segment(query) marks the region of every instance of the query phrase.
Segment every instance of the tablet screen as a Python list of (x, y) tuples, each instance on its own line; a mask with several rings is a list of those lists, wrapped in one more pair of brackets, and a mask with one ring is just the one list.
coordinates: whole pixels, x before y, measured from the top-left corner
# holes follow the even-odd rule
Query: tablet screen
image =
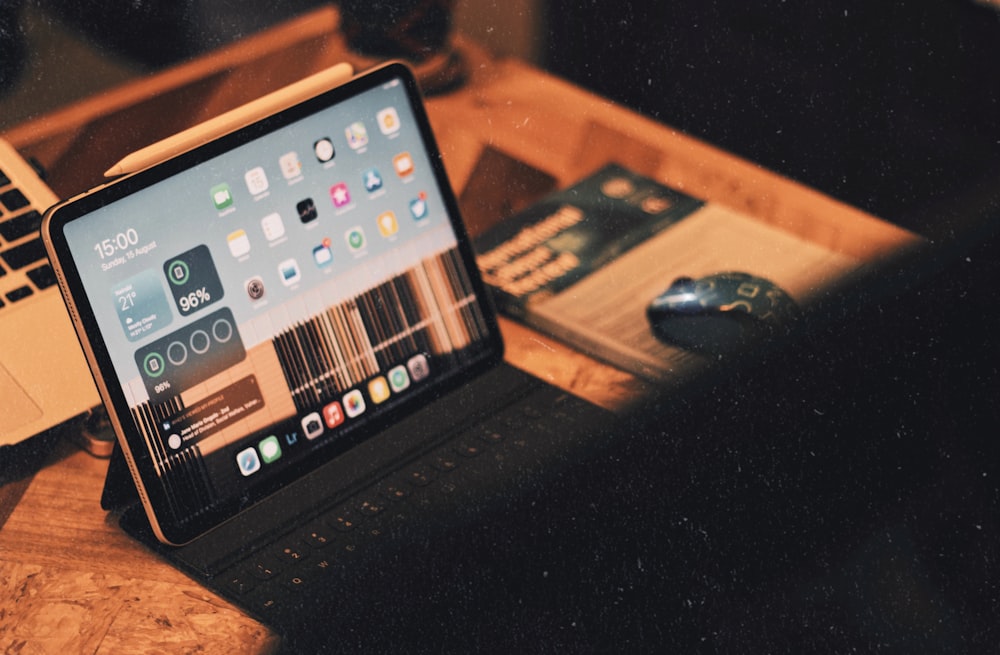
[(414, 81), (405, 67), (393, 64), (215, 142), (57, 208), (47, 220), (47, 237), (104, 391), (115, 412), (160, 535), (175, 544), (193, 536), (359, 442), (501, 355), (500, 341)]

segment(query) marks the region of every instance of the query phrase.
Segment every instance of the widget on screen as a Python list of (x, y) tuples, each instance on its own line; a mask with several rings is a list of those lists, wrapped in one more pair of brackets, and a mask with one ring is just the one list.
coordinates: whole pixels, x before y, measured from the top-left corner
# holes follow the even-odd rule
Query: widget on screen
[(188, 251), (167, 260), (162, 267), (178, 310), (182, 316), (187, 316), (222, 299), (223, 295), (223, 288), (208, 246), (200, 245)]
[(163, 291), (161, 282), (155, 269), (148, 269), (112, 287), (112, 294), (123, 330), (130, 341), (136, 341), (171, 323), (172, 317), (169, 304)]
[(229, 309), (224, 307), (159, 339), (135, 352), (135, 361), (148, 394), (154, 402), (179, 393), (242, 361), (247, 356), (232, 313)]

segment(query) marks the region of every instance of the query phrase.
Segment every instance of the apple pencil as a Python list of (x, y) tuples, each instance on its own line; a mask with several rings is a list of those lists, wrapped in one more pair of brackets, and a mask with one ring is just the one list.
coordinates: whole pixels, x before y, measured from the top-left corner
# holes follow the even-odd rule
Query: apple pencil
[(347, 63), (340, 63), (222, 114), (129, 154), (105, 172), (104, 177), (113, 177), (137, 171), (186, 151), (220, 136), (236, 130), (264, 117), (278, 112), (341, 84), (353, 76), (353, 67)]

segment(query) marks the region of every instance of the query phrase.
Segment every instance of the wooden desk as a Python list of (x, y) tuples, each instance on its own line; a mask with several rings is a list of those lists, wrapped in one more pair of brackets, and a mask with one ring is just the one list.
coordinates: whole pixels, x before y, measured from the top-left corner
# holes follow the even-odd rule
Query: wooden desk
[[(36, 653), (207, 652), (269, 652), (278, 642), (269, 630), (165, 564), (124, 535), (98, 506), (106, 464), (64, 445), (35, 477), (0, 488), (0, 644), (4, 652)], [(516, 61), (494, 61), (462, 41), (472, 71), (468, 82), (454, 93), (430, 98), (429, 110), (454, 188), (462, 190), (486, 144), (549, 173), (565, 186), (612, 159), (697, 196), (726, 204), (831, 248), (874, 262), (914, 243), (912, 235), (610, 103)], [(12, 130), (4, 136), (52, 170), (51, 184), (64, 196), (83, 190), (122, 154), (347, 57), (336, 30), (336, 12), (323, 10), (209, 57), (128, 86)], [(642, 382), (506, 320), (502, 324), (511, 362), (571, 391), (612, 409), (646, 392)]]

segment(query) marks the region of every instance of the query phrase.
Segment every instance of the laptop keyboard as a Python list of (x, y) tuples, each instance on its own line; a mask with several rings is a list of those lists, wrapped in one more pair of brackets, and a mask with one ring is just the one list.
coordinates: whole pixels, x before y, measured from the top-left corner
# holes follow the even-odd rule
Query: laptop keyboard
[(0, 284), (8, 277), (8, 283), (3, 285), (0, 295), (0, 309), (31, 297), (37, 292), (53, 286), (57, 281), (48, 260), (39, 232), (43, 216), (21, 190), (15, 187), (9, 176), (0, 168)]

